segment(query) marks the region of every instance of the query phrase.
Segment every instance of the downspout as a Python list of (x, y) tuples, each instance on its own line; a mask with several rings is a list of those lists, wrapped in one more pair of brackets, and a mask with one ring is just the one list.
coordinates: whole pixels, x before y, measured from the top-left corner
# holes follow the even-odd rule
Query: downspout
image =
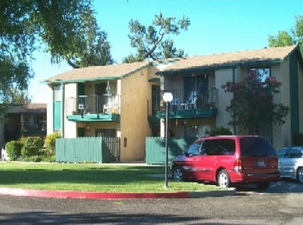
[[(233, 82), (235, 82), (235, 68), (233, 68), (233, 76), (232, 74), (233, 78), (232, 76)], [(233, 132), (235, 135), (237, 131), (236, 126), (235, 124), (233, 127)], [(234, 108), (234, 118), (233, 118), (235, 122), (236, 117), (235, 119), (236, 108)]]

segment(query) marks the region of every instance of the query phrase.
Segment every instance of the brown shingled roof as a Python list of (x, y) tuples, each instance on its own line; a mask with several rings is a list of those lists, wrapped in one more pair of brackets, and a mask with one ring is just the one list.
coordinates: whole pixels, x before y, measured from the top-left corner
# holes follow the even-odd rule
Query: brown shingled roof
[(93, 66), (84, 68), (74, 69), (58, 75), (52, 77), (45, 80), (43, 81), (48, 82), (58, 82), (59, 80), (65, 82), (80, 82), (84, 80), (86, 81), (90, 80), (94, 80), (117, 79), (127, 75), (131, 74), (144, 67), (148, 66), (151, 62), (146, 61), (142, 62), (126, 63), (120, 64), (101, 66)]
[(186, 58), (175, 63), (170, 66), (165, 68), (163, 71), (160, 71), (156, 74), (163, 74), (172, 72), (177, 71), (199, 68), (216, 67), (223, 67), (236, 66), (240, 64), (267, 61), (281, 61), (293, 51), (298, 47), (294, 45), (290, 46), (282, 47), (266, 48), (258, 50), (241, 51), (230, 53), (215, 54), (211, 55), (195, 56)]

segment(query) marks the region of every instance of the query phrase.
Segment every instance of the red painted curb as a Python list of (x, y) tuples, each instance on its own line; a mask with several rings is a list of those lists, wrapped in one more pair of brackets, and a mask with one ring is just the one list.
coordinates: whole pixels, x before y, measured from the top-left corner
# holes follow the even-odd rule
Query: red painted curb
[(9, 188), (0, 188), (0, 194), (5, 195), (17, 196), (40, 197), (62, 198), (83, 199), (124, 199), (129, 198), (127, 199), (134, 198), (189, 198), (190, 196), (188, 192), (184, 192), (162, 193), (110, 193), (88, 192), (84, 192), (78, 191), (80, 192), (68, 191), (59, 191), (37, 190), (33, 190)]

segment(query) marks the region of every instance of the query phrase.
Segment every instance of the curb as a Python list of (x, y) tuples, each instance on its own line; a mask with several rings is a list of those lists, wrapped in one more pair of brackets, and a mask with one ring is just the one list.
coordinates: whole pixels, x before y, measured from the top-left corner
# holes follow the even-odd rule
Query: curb
[(159, 193), (107, 193), (93, 192), (71, 191), (60, 191), (38, 190), (33, 190), (13, 188), (0, 188), (0, 195), (20, 196), (33, 197), (55, 198), (59, 198), (82, 199), (122, 199), (155, 198), (192, 198), (215, 197), (219, 197), (235, 195), (236, 191), (233, 189), (213, 191), (199, 192), (181, 192)]

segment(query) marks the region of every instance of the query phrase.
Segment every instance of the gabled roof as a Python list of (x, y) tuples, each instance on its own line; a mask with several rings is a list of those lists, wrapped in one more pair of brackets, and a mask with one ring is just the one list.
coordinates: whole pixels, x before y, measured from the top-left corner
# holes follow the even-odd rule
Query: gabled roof
[(298, 46), (293, 45), (291, 46), (281, 47), (265, 48), (258, 50), (239, 51), (237, 52), (227, 53), (208, 55), (188, 57), (189, 58), (182, 59), (160, 71), (157, 72), (157, 75), (166, 75), (180, 73), (188, 71), (208, 69), (213, 69), (234, 68), (238, 66), (245, 66), (251, 65), (279, 63), (281, 62), (289, 55), (296, 50), (296, 53), (300, 55), (299, 59), (302, 67), (303, 67), (302, 58)]
[(56, 83), (60, 82), (65, 83), (72, 83), (92, 81), (101, 80), (115, 80), (131, 74), (141, 69), (150, 65), (150, 62), (146, 61), (142, 62), (126, 63), (120, 64), (101, 66), (94, 66), (76, 69), (71, 70), (44, 80), (44, 82), (49, 83)]

